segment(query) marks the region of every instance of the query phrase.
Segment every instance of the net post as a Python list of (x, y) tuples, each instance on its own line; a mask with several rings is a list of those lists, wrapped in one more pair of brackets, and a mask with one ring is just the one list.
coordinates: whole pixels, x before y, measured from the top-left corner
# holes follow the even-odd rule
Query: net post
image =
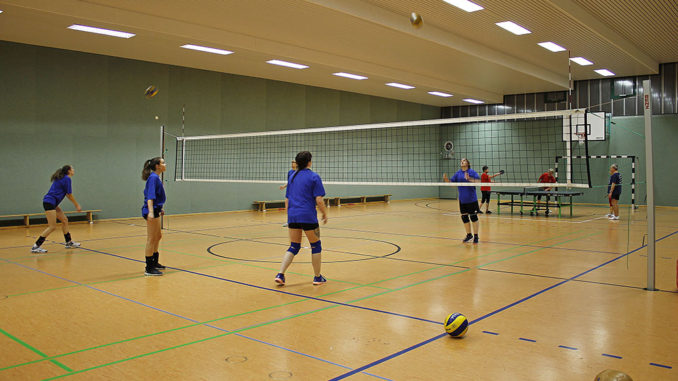
[(585, 156), (587, 176), (587, 180), (589, 188), (593, 187), (592, 186), (591, 181), (590, 167), (590, 163), (589, 161), (590, 159), (588, 147), (588, 115), (589, 113), (587, 109), (584, 114), (584, 136), (585, 152)]
[(655, 216), (654, 191), (653, 164), (653, 154), (652, 131), (651, 120), (652, 116), (651, 99), (651, 91), (650, 80), (643, 80), (645, 135), (646, 174), (647, 193), (647, 235), (648, 239), (647, 246), (647, 285), (646, 290), (651, 291), (656, 291), (655, 284)]
[(633, 210), (637, 209), (637, 206), (635, 202), (635, 156), (630, 156), (632, 163), (631, 184), (631, 198), (632, 208)]
[(573, 148), (572, 145), (573, 133), (572, 128), (573, 122), (572, 115), (568, 115), (569, 121), (569, 137), (566, 141), (566, 158), (567, 162), (566, 167), (566, 183), (568, 187), (571, 183), (572, 177), (572, 170), (573, 166), (572, 153)]

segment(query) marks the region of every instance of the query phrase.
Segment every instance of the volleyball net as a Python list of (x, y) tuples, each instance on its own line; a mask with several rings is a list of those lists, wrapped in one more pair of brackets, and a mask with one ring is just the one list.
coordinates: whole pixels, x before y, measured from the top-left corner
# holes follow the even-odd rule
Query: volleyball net
[[(284, 183), (292, 161), (299, 151), (309, 151), (313, 154), (312, 169), (320, 175), (325, 184), (414, 186), (479, 186), (479, 183), (442, 183), (443, 172), (451, 176), (458, 170), (461, 158), (467, 158), (476, 172), (481, 173), (484, 165), (488, 166), (491, 175), (503, 170), (503, 174), (494, 178), (492, 186), (515, 187), (539, 187), (538, 176), (554, 167), (554, 158), (588, 157), (588, 141), (578, 131), (587, 124), (587, 113), (584, 109), (557, 111), (412, 121), (333, 127), (203, 136), (177, 137), (175, 179), (179, 181), (216, 182)], [(559, 185), (578, 188), (590, 187), (588, 160), (566, 160), (560, 168)]]

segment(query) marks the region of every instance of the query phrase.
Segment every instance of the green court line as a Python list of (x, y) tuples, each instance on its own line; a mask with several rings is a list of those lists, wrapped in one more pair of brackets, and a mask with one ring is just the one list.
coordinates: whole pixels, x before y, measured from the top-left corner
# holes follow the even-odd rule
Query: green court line
[[(42, 352), (25, 342), (14, 336), (9, 333), (1, 328), (0, 327), (0, 332), (9, 338), (26, 348), (39, 355), (43, 357), (43, 359), (38, 361), (46, 360), (48, 356)], [(73, 370), (61, 363), (55, 360), (48, 360), (63, 369), (71, 373)]]
[[(285, 318), (277, 319), (269, 322), (247, 327), (227, 333), (204, 339), (179, 345), (161, 350), (124, 359), (52, 378), (51, 379), (59, 378), (111, 365), (138, 358), (197, 343), (267, 325), (283, 321), (340, 306), (338, 303), (327, 307), (289, 316)], [(61, 355), (53, 356), (53, 358), (61, 357), (103, 347), (122, 343), (196, 326), (262, 311), (298, 303), (311, 300), (306, 298), (276, 306), (265, 307), (261, 309), (249, 311), (234, 315), (211, 320), (205, 322), (192, 324), (186, 326), (129, 339), (85, 349)], [(425, 283), (462, 273), (472, 270), (468, 268), (453, 273), (447, 274), (408, 285), (393, 289), (388, 289), (383, 292), (348, 301), (347, 303), (353, 303), (408, 288)], [(450, 265), (443, 265), (436, 267), (382, 280), (365, 285), (359, 285), (355, 287), (321, 295), (321, 297), (340, 293), (420, 273), (448, 266)], [(547, 247), (539, 248), (507, 258), (500, 260), (501, 261), (556, 246), (554, 245)], [(537, 243), (580, 232), (576, 231), (534, 242), (532, 244)], [(483, 255), (485, 256), (529, 245), (525, 244), (520, 246), (500, 250), (496, 252)], [(0, 369), (0, 371), (7, 369), (29, 364), (29, 363), (24, 363)], [(574, 241), (585, 237), (580, 237), (559, 243), (558, 244)], [(479, 258), (475, 257), (456, 262), (456, 263)], [(48, 360), (48, 358), (37, 360), (30, 363), (38, 362)], [(487, 265), (476, 266), (476, 268)]]

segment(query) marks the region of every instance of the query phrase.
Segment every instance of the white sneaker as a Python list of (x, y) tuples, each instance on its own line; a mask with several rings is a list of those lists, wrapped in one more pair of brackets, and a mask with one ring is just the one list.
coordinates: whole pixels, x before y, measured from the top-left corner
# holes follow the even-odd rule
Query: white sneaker
[(609, 213), (605, 215), (605, 217), (610, 218), (614, 216), (613, 214)]
[(619, 220), (619, 216), (611, 215), (613, 216), (609, 217), (610, 220)]
[(65, 244), (65, 248), (69, 249), (70, 248), (78, 248), (82, 245), (80, 243), (71, 241)]
[(31, 249), (31, 253), (37, 253), (41, 254), (49, 252), (47, 250), (41, 247), (35, 246), (34, 245)]

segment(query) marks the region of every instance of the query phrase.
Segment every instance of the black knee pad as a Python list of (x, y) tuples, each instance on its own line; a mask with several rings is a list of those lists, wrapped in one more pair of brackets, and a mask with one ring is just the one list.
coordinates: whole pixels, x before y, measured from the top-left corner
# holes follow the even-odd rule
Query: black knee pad
[(470, 217), (470, 220), (473, 222), (477, 222), (478, 220), (478, 218), (476, 214), (472, 214)]
[(464, 223), (469, 223), (470, 220), (468, 215), (461, 215), (461, 219), (463, 222)]

